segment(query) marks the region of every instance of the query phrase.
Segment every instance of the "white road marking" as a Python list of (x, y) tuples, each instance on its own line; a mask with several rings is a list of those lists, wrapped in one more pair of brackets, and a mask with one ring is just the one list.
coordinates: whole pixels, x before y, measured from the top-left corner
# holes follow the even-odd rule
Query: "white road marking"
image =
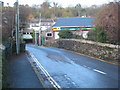
[(54, 86), (57, 90), (61, 88), (58, 84), (50, 75), (43, 67), (38, 61), (33, 54), (29, 52), (31, 56), (37, 64), (38, 66), (43, 72), (49, 81), (53, 86), (53, 88)]
[(88, 67), (85, 65), (83, 65), (83, 67)]
[(63, 75), (66, 77), (68, 75)]
[(72, 84), (76, 85), (73, 81)]
[(70, 78), (66, 78), (69, 80), (70, 80)]
[[(102, 74), (107, 74), (105, 72), (95, 69), (93, 69), (93, 71), (98, 72)], [(90, 69), (92, 68), (85, 66), (87, 65), (83, 65), (83, 67)]]
[(90, 69), (92, 68), (88, 67), (86, 68)]
[(98, 72), (102, 74), (107, 74), (105, 72), (95, 69), (92, 70)]
[(85, 65), (81, 65), (86, 68), (90, 69), (92, 68)]

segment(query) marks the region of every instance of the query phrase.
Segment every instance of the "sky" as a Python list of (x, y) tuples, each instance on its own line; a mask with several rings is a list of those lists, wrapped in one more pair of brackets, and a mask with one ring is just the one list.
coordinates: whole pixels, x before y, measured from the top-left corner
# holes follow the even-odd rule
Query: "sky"
[[(100, 5), (108, 3), (112, 1), (115, 1), (113, 0), (47, 0), (50, 2), (56, 2), (63, 7), (71, 6), (75, 6), (76, 4), (80, 3), (82, 7), (88, 7), (92, 5)], [(42, 4), (45, 0), (19, 0), (19, 4), (25, 4), (23, 5), (27, 4), (31, 6), (34, 4), (38, 5)], [(1, 1), (3, 1), (5, 6), (6, 5), (7, 5), (8, 2), (10, 6), (13, 6), (14, 2), (16, 2), (16, 0), (0, 0)]]

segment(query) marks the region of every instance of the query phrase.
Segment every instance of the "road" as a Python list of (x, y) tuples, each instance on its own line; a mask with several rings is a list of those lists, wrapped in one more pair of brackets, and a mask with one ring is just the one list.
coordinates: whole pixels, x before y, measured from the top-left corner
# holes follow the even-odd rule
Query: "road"
[(26, 45), (26, 50), (30, 52), (38, 61), (50, 75), (57, 83), (61, 88), (118, 88), (118, 81), (120, 81), (120, 79), (118, 75), (119, 66), (115, 65), (105, 62), (88, 57), (78, 54), (77, 53), (62, 49), (53, 48), (47, 47), (42, 47), (35, 45), (30, 44)]

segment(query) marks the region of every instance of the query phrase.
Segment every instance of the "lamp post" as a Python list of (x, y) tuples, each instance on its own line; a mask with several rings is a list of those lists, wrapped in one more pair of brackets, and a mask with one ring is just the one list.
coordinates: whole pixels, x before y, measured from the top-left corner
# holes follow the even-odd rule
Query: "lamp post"
[(37, 46), (37, 31), (35, 29), (35, 43)]
[(0, 16), (2, 16), (2, 9), (4, 2), (0, 1)]
[(19, 5), (18, 0), (16, 2), (16, 11), (17, 9), (16, 16), (16, 51), (18, 55), (20, 51), (20, 47), (19, 34)]
[(2, 44), (2, 9), (4, 2), (0, 1), (0, 41)]
[(41, 44), (41, 14), (40, 12), (39, 23), (39, 28), (40, 26), (39, 31), (39, 47)]

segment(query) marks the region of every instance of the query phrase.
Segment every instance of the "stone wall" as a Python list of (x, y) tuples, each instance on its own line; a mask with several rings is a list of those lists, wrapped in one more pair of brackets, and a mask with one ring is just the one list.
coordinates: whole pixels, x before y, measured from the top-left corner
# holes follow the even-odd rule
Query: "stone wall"
[(118, 49), (120, 49), (120, 46), (118, 45), (108, 44), (96, 42), (86, 40), (70, 39), (58, 39), (60, 40), (46, 41), (46, 46), (51, 47), (61, 48), (73, 51), (84, 54), (90, 56), (106, 60), (118, 61), (119, 62), (120, 60), (119, 54), (120, 55), (118, 52)]

